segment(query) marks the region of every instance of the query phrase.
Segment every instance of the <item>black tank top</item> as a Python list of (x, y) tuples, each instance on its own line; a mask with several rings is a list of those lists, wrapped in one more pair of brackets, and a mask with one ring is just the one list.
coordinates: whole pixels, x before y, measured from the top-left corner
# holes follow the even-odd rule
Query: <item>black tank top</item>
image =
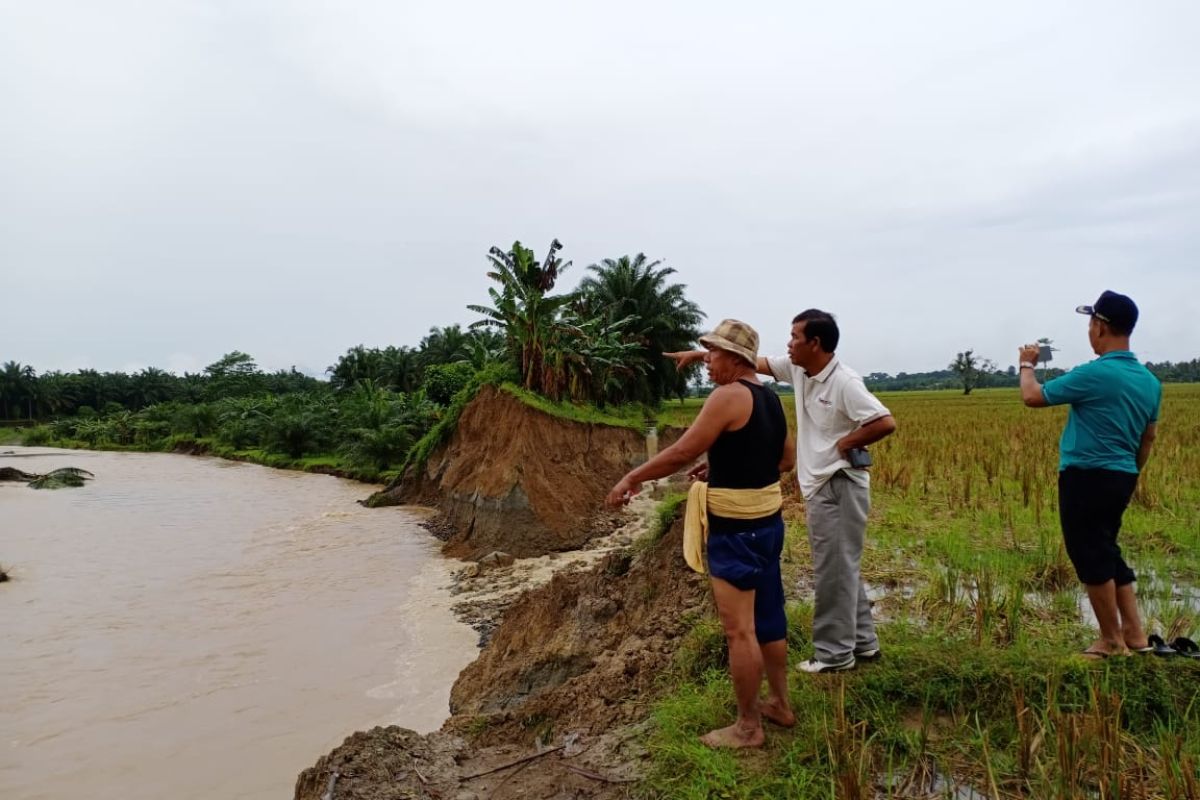
[(737, 430), (722, 432), (708, 451), (709, 483), (710, 488), (761, 488), (779, 481), (778, 465), (782, 457), (787, 434), (787, 424), (780, 399), (770, 388), (744, 380), (739, 380), (750, 390), (753, 400), (752, 414), (746, 424)]

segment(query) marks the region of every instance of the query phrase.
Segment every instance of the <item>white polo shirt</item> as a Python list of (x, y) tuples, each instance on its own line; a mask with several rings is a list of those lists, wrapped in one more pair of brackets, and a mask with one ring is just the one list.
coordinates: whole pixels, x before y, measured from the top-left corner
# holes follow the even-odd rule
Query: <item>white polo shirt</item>
[(837, 441), (868, 422), (890, 414), (889, 410), (867, 390), (861, 377), (834, 357), (820, 373), (810, 377), (787, 356), (766, 358), (775, 379), (794, 386), (797, 424), (796, 446), (797, 450), (796, 469), (799, 486), (805, 499), (811, 499), (826, 482), (840, 470), (861, 485), (869, 487), (869, 471), (853, 468), (837, 449)]

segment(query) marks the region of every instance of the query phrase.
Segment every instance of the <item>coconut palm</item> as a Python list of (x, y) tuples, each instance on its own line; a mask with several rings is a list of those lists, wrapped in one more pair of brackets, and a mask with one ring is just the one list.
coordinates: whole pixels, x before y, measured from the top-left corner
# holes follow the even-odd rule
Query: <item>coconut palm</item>
[(638, 344), (638, 350), (634, 355), (644, 365), (638, 377), (629, 384), (629, 399), (644, 402), (657, 402), (668, 396), (682, 396), (686, 389), (688, 375), (675, 370), (673, 362), (663, 357), (661, 353), (689, 348), (700, 334), (699, 325), (705, 316), (696, 304), (686, 298), (684, 285), (668, 283), (668, 278), (676, 272), (673, 268), (661, 267), (661, 260), (649, 261), (643, 253), (633, 257), (623, 256), (617, 259), (606, 259), (587, 268), (591, 273), (579, 284), (580, 312), (583, 316), (601, 315), (610, 320), (633, 318), (626, 331)]

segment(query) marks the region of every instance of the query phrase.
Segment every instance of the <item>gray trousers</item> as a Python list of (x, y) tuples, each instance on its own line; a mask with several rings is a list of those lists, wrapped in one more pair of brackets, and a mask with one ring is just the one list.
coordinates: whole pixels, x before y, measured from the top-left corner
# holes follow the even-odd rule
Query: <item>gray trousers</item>
[(861, 486), (839, 471), (823, 485), (814, 497), (806, 501), (808, 532), (813, 561), (815, 589), (813, 637), (816, 659), (827, 662), (842, 662), (854, 652), (879, 647), (870, 606), (861, 577), (860, 566), (870, 502), (869, 488)]

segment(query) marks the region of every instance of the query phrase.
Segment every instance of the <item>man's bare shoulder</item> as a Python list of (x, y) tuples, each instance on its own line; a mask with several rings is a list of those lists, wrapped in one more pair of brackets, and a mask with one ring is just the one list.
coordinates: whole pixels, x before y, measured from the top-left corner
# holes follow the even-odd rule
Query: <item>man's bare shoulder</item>
[(716, 404), (721, 404), (730, 402), (740, 397), (748, 396), (749, 391), (745, 386), (738, 382), (721, 385), (713, 389), (706, 401), (706, 405), (711, 403)]

